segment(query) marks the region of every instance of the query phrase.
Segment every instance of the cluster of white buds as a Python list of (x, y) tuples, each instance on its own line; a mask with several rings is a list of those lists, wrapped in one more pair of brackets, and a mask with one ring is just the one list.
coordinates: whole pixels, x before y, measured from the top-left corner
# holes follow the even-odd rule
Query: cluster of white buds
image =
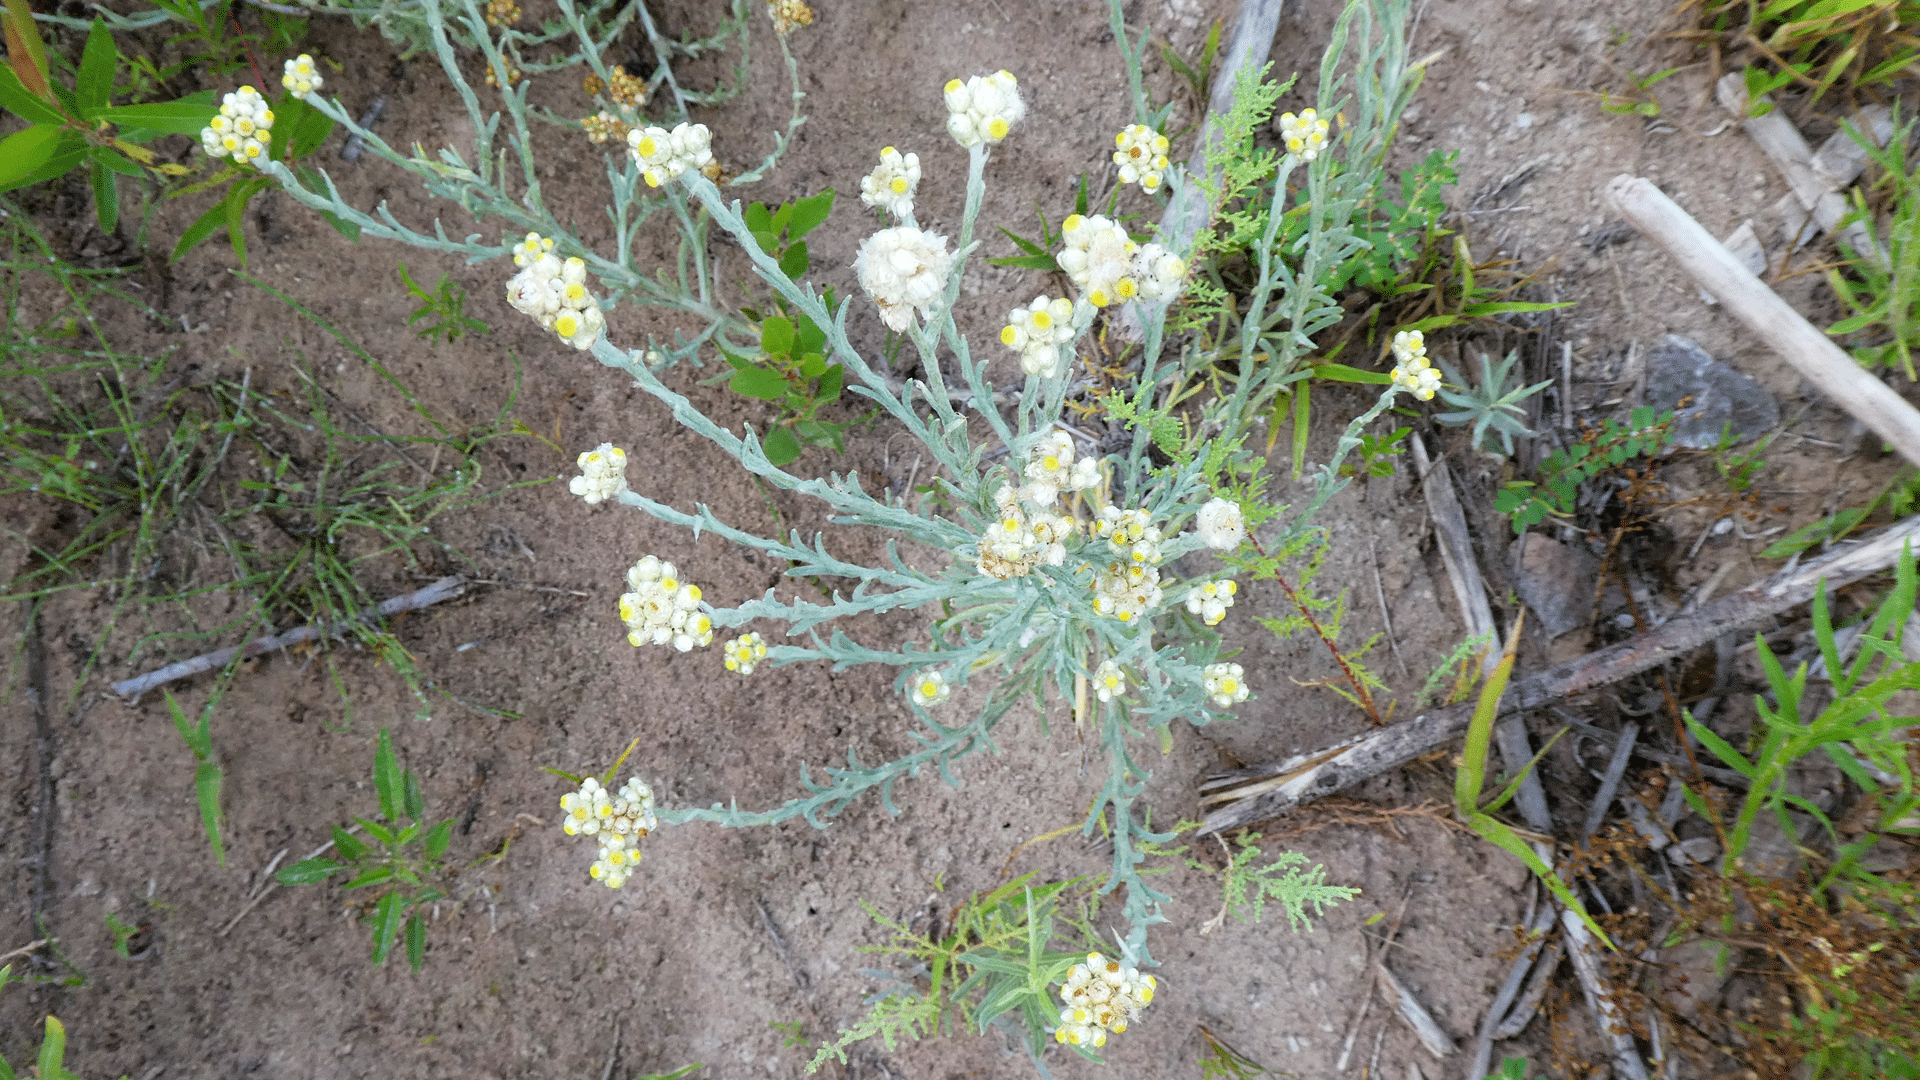
[(1059, 994), (1064, 1004), (1055, 1036), (1057, 1043), (1098, 1048), (1105, 1044), (1108, 1034), (1122, 1034), (1152, 1000), (1157, 984), (1154, 977), (1140, 973), (1130, 965), (1108, 959), (1098, 952), (1089, 953), (1085, 964), (1076, 964), (1070, 970)]
[(309, 54), (303, 53), (296, 58), (284, 61), (282, 83), (283, 87), (290, 91), (292, 97), (304, 100), (308, 94), (323, 87), (324, 79), (317, 70), (313, 59)]
[(1227, 609), (1233, 607), (1237, 586), (1231, 579), (1204, 584), (1193, 589), (1186, 595), (1185, 604), (1189, 612), (1202, 618), (1206, 625), (1214, 626), (1223, 620)]
[(1090, 457), (1076, 459), (1072, 439), (1067, 433), (1056, 429), (1040, 437), (1029, 449), (1025, 475), (1028, 482), (1020, 492), (1021, 496), (1041, 506), (1052, 506), (1060, 492), (1091, 489), (1099, 483), (1099, 459)]
[(1086, 216), (1073, 213), (1062, 222), (1062, 237), (1066, 246), (1056, 258), (1057, 264), (1094, 307), (1104, 307), (1116, 301), (1131, 299), (1138, 291), (1138, 282), (1133, 278), (1134, 260), (1138, 247), (1120, 224), (1101, 215)]
[(507, 282), (508, 301), (515, 309), (534, 318), (564, 341), (581, 350), (590, 348), (606, 324), (596, 299), (586, 287), (586, 263), (577, 256), (562, 260), (552, 254), (552, 240), (531, 232), (514, 249), (515, 264), (523, 269)]
[(1279, 119), (1280, 130), (1283, 142), (1288, 152), (1299, 157), (1302, 162), (1314, 161), (1325, 146), (1330, 126), (1329, 121), (1319, 118), (1314, 109), (1308, 108), (1297, 116), (1291, 112), (1283, 113)]
[(597, 449), (581, 453), (576, 461), (583, 475), (572, 478), (569, 485), (570, 491), (591, 505), (616, 498), (628, 488), (625, 477), (626, 456), (623, 450), (609, 443), (602, 443)]
[(1140, 248), (1134, 259), (1132, 274), (1140, 299), (1150, 301), (1169, 299), (1176, 295), (1185, 279), (1187, 266), (1184, 261), (1158, 243), (1148, 243)]
[(1125, 694), (1126, 688), (1125, 673), (1112, 659), (1103, 661), (1096, 669), (1093, 676), (1093, 682), (1098, 699), (1103, 703)]
[(621, 596), (619, 602), (620, 617), (629, 629), (628, 641), (634, 646), (670, 644), (683, 653), (711, 643), (713, 636), (711, 619), (700, 607), (701, 591), (697, 586), (680, 582), (674, 565), (649, 555), (638, 561), (628, 572), (629, 591)]
[(1250, 692), (1243, 679), (1244, 672), (1242, 666), (1236, 663), (1215, 663), (1206, 666), (1202, 673), (1202, 687), (1217, 707), (1224, 709), (1247, 699)]
[(757, 632), (748, 632), (726, 642), (723, 647), (724, 664), (727, 671), (735, 671), (743, 675), (751, 675), (759, 663), (765, 659), (768, 651), (761, 634)]
[(1096, 613), (1114, 618), (1126, 624), (1147, 616), (1161, 604), (1163, 596), (1158, 569), (1154, 566), (1111, 562), (1096, 578), (1092, 605)]
[(710, 151), (711, 133), (704, 124), (680, 123), (671, 132), (656, 126), (631, 129), (626, 136), (631, 155), (641, 168), (642, 179), (651, 187), (657, 187), (690, 169), (703, 170), (714, 160)]
[(1115, 137), (1117, 149), (1111, 158), (1119, 168), (1120, 183), (1138, 183), (1144, 191), (1151, 192), (1157, 190), (1170, 163), (1168, 155), (1169, 140), (1151, 127), (1141, 124), (1135, 124), (1122, 130)]
[(964, 83), (959, 79), (950, 80), (943, 89), (949, 113), (947, 129), (961, 146), (970, 147), (982, 143), (999, 143), (1009, 132), (1011, 125), (1023, 118), (1025, 107), (1018, 90), (1016, 77), (1003, 69), (989, 76), (974, 76)]
[(1066, 558), (1065, 541), (1074, 535), (1076, 523), (1074, 518), (1041, 510), (1028, 514), (1019, 506), (1021, 492), (1009, 485), (1002, 485), (994, 494), (998, 516), (986, 529), (979, 542), (976, 566), (981, 574), (1002, 580), (1028, 575), (1039, 565), (1061, 566)]
[(1074, 304), (1066, 298), (1052, 299), (1042, 294), (1025, 306), (1013, 308), (1009, 314), (1009, 322), (1000, 333), (1001, 343), (1021, 354), (1022, 369), (1028, 374), (1044, 378), (1055, 377), (1060, 371), (1060, 346), (1071, 342), (1074, 335), (1073, 320)]
[(239, 89), (224, 96), (220, 110), (200, 133), (203, 150), (210, 157), (229, 157), (237, 164), (251, 164), (266, 153), (275, 117), (266, 100), (251, 85), (243, 85)]
[(1130, 566), (1157, 566), (1162, 560), (1161, 544), (1162, 536), (1161, 530), (1152, 524), (1151, 514), (1142, 509), (1122, 509), (1107, 505), (1100, 510), (1098, 519), (1093, 522), (1093, 534), (1097, 537), (1107, 539), (1111, 550), (1116, 554), (1123, 556)]
[(1392, 386), (1411, 392), (1418, 400), (1432, 400), (1442, 383), (1441, 373), (1432, 366), (1427, 354), (1422, 331), (1400, 331), (1394, 335), (1391, 347), (1396, 364), (1391, 373)]
[(884, 323), (895, 332), (908, 328), (917, 309), (923, 320), (932, 319), (942, 300), (952, 261), (945, 237), (908, 226), (897, 226), (872, 234), (860, 245), (854, 266), (860, 284), (879, 308)]
[(560, 801), (564, 814), (561, 827), (568, 836), (587, 835), (599, 840), (599, 853), (589, 870), (590, 876), (612, 888), (621, 888), (642, 858), (637, 842), (658, 826), (652, 789), (637, 777), (631, 777), (618, 792), (610, 795), (597, 779), (588, 776), (577, 791), (563, 795)]
[(914, 198), (921, 175), (921, 168), (917, 154), (910, 153), (903, 155), (894, 147), (888, 146), (880, 151), (880, 164), (861, 180), (861, 199), (865, 205), (886, 211), (897, 220), (904, 220), (912, 216)]
[(1238, 504), (1228, 499), (1217, 497), (1204, 504), (1196, 516), (1196, 530), (1201, 540), (1210, 547), (1219, 550), (1234, 550), (1247, 538), (1247, 528), (1242, 510)]
[(948, 700), (951, 693), (951, 687), (942, 672), (935, 670), (927, 670), (913, 675), (909, 688), (910, 698), (917, 705), (924, 707), (938, 706)]

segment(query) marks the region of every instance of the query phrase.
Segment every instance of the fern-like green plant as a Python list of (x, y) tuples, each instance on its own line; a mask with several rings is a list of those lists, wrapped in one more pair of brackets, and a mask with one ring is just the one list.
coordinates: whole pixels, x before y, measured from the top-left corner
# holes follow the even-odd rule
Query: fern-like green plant
[[(1311, 930), (1311, 919), (1324, 913), (1325, 908), (1358, 896), (1360, 889), (1326, 884), (1324, 865), (1305, 866), (1308, 857), (1298, 852), (1286, 851), (1264, 865), (1258, 863), (1264, 851), (1252, 843), (1261, 836), (1253, 832), (1236, 838), (1239, 848), (1222, 871), (1223, 910), (1244, 921), (1261, 921), (1267, 901), (1278, 903), (1294, 931)], [(1204, 864), (1190, 859), (1187, 865), (1199, 869), (1208, 869)]]

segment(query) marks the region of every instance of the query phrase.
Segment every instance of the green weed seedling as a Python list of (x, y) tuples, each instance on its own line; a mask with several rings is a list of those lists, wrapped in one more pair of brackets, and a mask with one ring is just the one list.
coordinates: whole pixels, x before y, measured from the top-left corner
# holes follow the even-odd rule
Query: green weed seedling
[(1580, 484), (1613, 468), (1620, 467), (1637, 458), (1657, 456), (1666, 444), (1674, 415), (1644, 406), (1633, 409), (1626, 424), (1610, 417), (1597, 428), (1589, 428), (1578, 442), (1563, 450), (1556, 449), (1540, 464), (1537, 481), (1511, 480), (1505, 483), (1495, 499), (1495, 511), (1510, 515), (1516, 535), (1550, 517), (1571, 518)]
[[(36, 1057), (34, 1071), (28, 1074), (41, 1080), (84, 1080), (80, 1076), (64, 1067), (64, 1056), (66, 1048), (66, 1033), (64, 1025), (54, 1016), (46, 1015), (42, 1043)], [(16, 1080), (17, 1073), (4, 1057), (0, 1057), (0, 1080)], [(0, 967), (0, 986), (5, 984), (6, 969)], [(123, 1074), (122, 1080), (128, 1080)]]
[(1768, 546), (1761, 554), (1767, 558), (1786, 558), (1814, 547), (1837, 542), (1861, 527), (1884, 505), (1894, 518), (1908, 516), (1920, 502), (1920, 471), (1903, 471), (1863, 504), (1842, 510), (1798, 529)]
[(1829, 327), (1827, 333), (1847, 337), (1854, 357), (1867, 368), (1900, 368), (1911, 381), (1917, 375), (1912, 352), (1920, 340), (1920, 177), (1912, 168), (1916, 116), (1901, 117), (1897, 100), (1891, 118), (1892, 133), (1884, 148), (1848, 120), (1844, 128), (1877, 168), (1878, 176), (1868, 188), (1875, 193), (1874, 203), (1891, 206), (1885, 226), (1861, 187), (1849, 190), (1852, 207), (1842, 225), (1859, 223), (1865, 231), (1866, 251), (1855, 251), (1845, 238), (1846, 230), (1836, 230), (1837, 241), (1847, 262), (1844, 268), (1829, 269), (1827, 279), (1835, 295), (1852, 314)]
[(1439, 364), (1457, 390), (1443, 388), (1438, 391), (1440, 397), (1458, 411), (1435, 414), (1434, 420), (1449, 426), (1462, 427), (1471, 425), (1472, 444), (1476, 451), (1483, 449), (1483, 440), (1490, 430), (1499, 435), (1504, 455), (1510, 458), (1514, 452), (1513, 437), (1531, 437), (1535, 434), (1524, 425), (1521, 402), (1553, 384), (1548, 380), (1526, 387), (1508, 388), (1508, 380), (1518, 360), (1518, 351), (1512, 351), (1497, 365), (1484, 352), (1480, 357), (1481, 378), (1477, 386), (1470, 384), (1442, 360)]
[(420, 910), (447, 896), (434, 882), (445, 878), (447, 869), (442, 859), (450, 840), (452, 818), (426, 826), (424, 802), (415, 772), (398, 767), (386, 729), (382, 729), (377, 740), (373, 778), (379, 801), (380, 821), (358, 816), (354, 819), (373, 843), (364, 842), (336, 824), (331, 832), (338, 859), (318, 856), (278, 871), (275, 878), (284, 886), (320, 884), (341, 873), (352, 875), (343, 886), (348, 889), (377, 888), (380, 894), (371, 909), (372, 963), (381, 966), (397, 942), (403, 940), (410, 968), (418, 972), (424, 961), (425, 923)]
[[(1298, 852), (1281, 852), (1270, 863), (1258, 864), (1263, 851), (1254, 844), (1261, 834), (1248, 832), (1235, 838), (1240, 850), (1231, 854), (1228, 864), (1221, 872), (1223, 895), (1222, 914), (1230, 913), (1242, 921), (1260, 922), (1267, 902), (1274, 901), (1283, 911), (1292, 930), (1310, 930), (1312, 918), (1324, 913), (1325, 908), (1359, 895), (1360, 889), (1326, 884), (1324, 866), (1308, 866), (1306, 857)], [(1186, 864), (1193, 869), (1212, 870), (1205, 863), (1189, 859)]]
[(443, 273), (433, 292), (429, 292), (413, 281), (405, 264), (401, 261), (398, 268), (399, 277), (411, 296), (420, 301), (420, 306), (408, 316), (408, 326), (427, 319), (428, 325), (416, 331), (417, 337), (440, 340), (449, 345), (463, 336), (489, 333), (491, 328), (485, 321), (464, 315), (466, 289)]

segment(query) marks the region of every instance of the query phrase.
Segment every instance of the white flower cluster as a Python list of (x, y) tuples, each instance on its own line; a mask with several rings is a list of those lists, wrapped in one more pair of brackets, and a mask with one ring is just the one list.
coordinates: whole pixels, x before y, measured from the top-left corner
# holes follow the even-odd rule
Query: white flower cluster
[(1108, 1035), (1123, 1033), (1152, 1000), (1157, 984), (1154, 977), (1140, 973), (1130, 965), (1108, 959), (1098, 952), (1088, 954), (1087, 963), (1073, 965), (1059, 993), (1064, 1004), (1055, 1033), (1056, 1041), (1064, 1044), (1097, 1048), (1104, 1046)]
[(1165, 171), (1170, 165), (1168, 154), (1169, 140), (1154, 129), (1142, 124), (1135, 124), (1119, 132), (1115, 139), (1117, 149), (1111, 158), (1119, 168), (1120, 183), (1137, 183), (1147, 192), (1155, 191), (1160, 185)]
[(1096, 537), (1107, 539), (1111, 550), (1116, 554), (1123, 556), (1129, 564), (1140, 566), (1158, 566), (1162, 557), (1161, 548), (1162, 534), (1159, 528), (1153, 525), (1150, 514), (1142, 509), (1125, 510), (1107, 505), (1100, 510), (1099, 518), (1093, 523), (1093, 532)]
[(243, 85), (238, 90), (225, 95), (219, 112), (200, 133), (203, 151), (210, 157), (229, 157), (237, 164), (251, 164), (265, 153), (271, 138), (270, 130), (275, 118), (265, 99), (251, 85)]
[(1396, 364), (1391, 373), (1392, 383), (1395, 387), (1409, 391), (1418, 399), (1424, 401), (1433, 399), (1442, 382), (1440, 372), (1432, 366), (1426, 352), (1423, 333), (1416, 330), (1396, 332), (1391, 347)]
[(945, 237), (908, 226), (897, 226), (873, 234), (860, 244), (854, 267), (861, 286), (879, 307), (884, 323), (894, 331), (904, 331), (910, 324), (916, 309), (924, 320), (931, 319), (940, 306), (952, 260)]
[(1074, 335), (1073, 320), (1074, 304), (1065, 298), (1051, 299), (1043, 294), (1034, 298), (1027, 306), (1013, 308), (1008, 316), (1009, 322), (1000, 332), (1000, 339), (1004, 345), (1020, 353), (1023, 370), (1028, 374), (1044, 378), (1055, 377), (1060, 371), (1060, 346), (1069, 343)]
[(1223, 620), (1227, 610), (1233, 606), (1237, 587), (1236, 582), (1229, 580), (1211, 582), (1193, 589), (1186, 595), (1185, 604), (1189, 612), (1202, 618), (1206, 625), (1214, 626)]
[(861, 180), (861, 199), (865, 205), (888, 212), (897, 220), (904, 220), (913, 214), (913, 201), (921, 175), (921, 168), (917, 154), (909, 153), (903, 156), (896, 148), (889, 146), (881, 149), (879, 166)]
[(652, 789), (637, 777), (631, 777), (618, 793), (611, 795), (594, 777), (587, 777), (578, 791), (563, 795), (560, 801), (565, 814), (561, 827), (568, 836), (587, 834), (599, 840), (599, 854), (589, 870), (590, 876), (615, 889), (622, 887), (642, 858), (636, 842), (658, 826)]
[(1244, 672), (1242, 666), (1236, 663), (1213, 663), (1203, 669), (1202, 687), (1217, 707), (1227, 708), (1248, 698), (1250, 692), (1243, 679)]
[(586, 263), (576, 256), (563, 261), (552, 254), (552, 240), (530, 232), (524, 241), (514, 248), (515, 263), (523, 269), (507, 282), (508, 301), (515, 309), (534, 318), (566, 342), (581, 350), (590, 348), (606, 324), (596, 299), (586, 287)]
[(964, 148), (983, 143), (999, 143), (1009, 132), (1011, 125), (1023, 118), (1025, 107), (1017, 87), (1017, 79), (1009, 72), (1003, 69), (990, 76), (974, 76), (964, 83), (957, 78), (949, 81), (943, 89), (949, 113), (947, 130)]
[(1096, 613), (1112, 617), (1126, 624), (1148, 615), (1163, 601), (1163, 591), (1159, 583), (1159, 572), (1156, 567), (1112, 562), (1097, 577), (1092, 605)]
[(696, 585), (682, 583), (673, 564), (649, 555), (638, 561), (628, 572), (629, 591), (621, 596), (619, 602), (620, 617), (629, 629), (628, 642), (636, 648), (648, 644), (671, 645), (683, 653), (711, 643), (713, 636), (711, 618), (700, 609), (701, 591)]
[(323, 86), (324, 80), (317, 70), (313, 59), (309, 54), (303, 53), (296, 58), (284, 61), (282, 83), (283, 87), (290, 91), (292, 97), (304, 100), (307, 95)]
[(704, 124), (681, 123), (671, 131), (655, 126), (631, 129), (626, 136), (631, 155), (641, 168), (642, 179), (651, 187), (657, 187), (690, 169), (702, 169), (712, 162), (711, 133)]
[(1061, 491), (1077, 491), (1095, 487), (1099, 482), (1099, 459), (1090, 457), (1076, 459), (1072, 439), (1064, 432), (1056, 429), (1044, 435), (1029, 448), (1025, 475), (1028, 482), (1020, 492), (1021, 496), (1041, 506), (1052, 506)]
[(1196, 516), (1196, 531), (1202, 541), (1212, 548), (1219, 550), (1234, 550), (1247, 538), (1247, 529), (1243, 513), (1239, 505), (1231, 500), (1217, 497), (1204, 504)]
[(951, 688), (942, 672), (935, 670), (929, 670), (914, 675), (910, 688), (910, 697), (915, 704), (924, 707), (936, 706), (945, 702), (951, 694)]
[(1076, 522), (1072, 517), (1053, 514), (1044, 510), (1027, 513), (1019, 506), (1020, 492), (1009, 485), (1002, 485), (995, 493), (998, 518), (987, 527), (978, 544), (977, 570), (984, 575), (1003, 580), (1027, 575), (1040, 564), (1059, 566), (1066, 560), (1065, 541), (1074, 534)]
[(623, 450), (609, 443), (603, 443), (594, 450), (581, 453), (576, 461), (583, 474), (570, 480), (569, 489), (575, 495), (580, 496), (590, 505), (616, 498), (628, 488), (625, 477), (626, 456)]
[(1291, 112), (1283, 113), (1279, 120), (1280, 129), (1283, 142), (1288, 152), (1297, 156), (1304, 162), (1314, 161), (1325, 145), (1330, 126), (1328, 120), (1320, 119), (1314, 109), (1308, 108), (1297, 116)]
[(1187, 271), (1185, 262), (1157, 242), (1138, 246), (1118, 223), (1101, 215), (1084, 216), (1074, 213), (1061, 224), (1065, 245), (1055, 262), (1083, 292), (1088, 302), (1098, 308), (1137, 297), (1151, 301), (1169, 297), (1178, 291)]
[(1098, 699), (1104, 703), (1125, 694), (1126, 686), (1125, 673), (1112, 659), (1103, 661), (1094, 672), (1093, 681)]
[(759, 663), (767, 657), (767, 648), (761, 635), (757, 632), (748, 632), (726, 642), (723, 647), (724, 664), (727, 671), (735, 671), (743, 675), (751, 675)]

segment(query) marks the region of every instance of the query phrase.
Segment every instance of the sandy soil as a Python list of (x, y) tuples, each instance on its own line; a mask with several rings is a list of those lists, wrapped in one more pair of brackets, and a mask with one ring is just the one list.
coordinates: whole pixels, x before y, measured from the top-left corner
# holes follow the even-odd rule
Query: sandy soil
[[(209, 858), (193, 804), (192, 763), (155, 696), (129, 706), (98, 691), (169, 656), (118, 657), (74, 685), (108, 600), (79, 592), (50, 605), (36, 636), (46, 657), (55, 838), (45, 876), (52, 929), (85, 986), (15, 988), (0, 998), (0, 1051), (20, 1063), (40, 1015), (55, 1012), (73, 1033), (69, 1065), (88, 1077), (623, 1077), (705, 1061), (708, 1077), (798, 1076), (807, 1057), (771, 1025), (793, 1023), (814, 1043), (861, 1015), (881, 934), (859, 904), (912, 920), (1029, 869), (1054, 877), (1102, 872), (1108, 855), (1073, 836), (1024, 849), (1026, 841), (1077, 822), (1098, 786), (1068, 723), (1043, 738), (1031, 714), (1008, 723), (1000, 754), (966, 760), (959, 789), (925, 779), (897, 792), (897, 818), (867, 799), (818, 832), (802, 823), (742, 833), (695, 825), (655, 836), (641, 877), (618, 894), (587, 882), (588, 851), (553, 828), (561, 783), (540, 769), (598, 770), (637, 735), (631, 766), (670, 804), (773, 805), (798, 790), (798, 763), (892, 756), (907, 746), (908, 712), (878, 672), (788, 668), (719, 681), (712, 660), (626, 647), (613, 608), (624, 568), (644, 552), (670, 558), (719, 602), (808, 587), (781, 579), (782, 565), (625, 511), (590, 510), (554, 483), (520, 488), (448, 520), (444, 537), (498, 584), (398, 624), (424, 675), (474, 709), (438, 697), (421, 723), (401, 679), (363, 655), (336, 653), (351, 704), (310, 655), (266, 658), (238, 680), (213, 722), (226, 788), (229, 867)], [(1577, 416), (1617, 415), (1637, 390), (1628, 350), (1682, 332), (1769, 387), (1806, 440), (1782, 444), (1749, 531), (1799, 523), (1878, 487), (1892, 466), (1846, 455), (1849, 422), (1638, 240), (1590, 251), (1584, 239), (1610, 221), (1597, 192), (1619, 172), (1653, 176), (1718, 234), (1785, 192), (1756, 150), (1720, 123), (1700, 65), (1661, 85), (1667, 125), (1602, 113), (1589, 91), (1616, 84), (1601, 62), (1616, 24), (1642, 37), (1665, 25), (1666, 0), (1633, 0), (1600, 13), (1542, 0), (1424, 0), (1413, 52), (1443, 50), (1405, 128), (1401, 158), (1459, 148), (1460, 206), (1532, 162), (1537, 170), (1470, 218), (1475, 254), (1514, 257), (1552, 294), (1574, 302), (1554, 332), (1574, 345)], [(1368, 920), (1405, 908), (1391, 965), (1458, 1041), (1469, 1040), (1509, 954), (1531, 887), (1521, 866), (1459, 830), (1416, 817), (1395, 830), (1331, 823), (1285, 841), (1363, 894), (1298, 934), (1276, 917), (1199, 934), (1220, 901), (1214, 877), (1168, 861), (1172, 922), (1153, 931), (1165, 988), (1143, 1023), (1108, 1047), (1113, 1076), (1195, 1076), (1203, 1024), (1252, 1059), (1295, 1076), (1329, 1077), (1367, 988)], [(755, 530), (824, 527), (817, 508), (760, 489), (622, 380), (562, 349), (503, 304), (500, 264), (471, 267), (371, 240), (354, 247), (285, 198), (268, 198), (258, 216), (253, 273), (311, 303), (441, 413), (478, 423), (500, 408), (515, 360), (526, 375), (513, 415), (570, 448), (506, 439), (481, 455), (493, 486), (570, 474), (570, 452), (608, 438), (628, 448), (636, 488)], [(986, 221), (1020, 227), (1039, 205), (1057, 219), (1079, 171), (1096, 171), (1129, 111), (1103, 3), (999, 0), (958, 9), (880, 0), (821, 4), (819, 24), (794, 36), (812, 115), (787, 163), (750, 195), (770, 201), (856, 184), (881, 144), (922, 155), (922, 222), (957, 225), (963, 155), (943, 133), (938, 85), (951, 75), (1011, 68), (1029, 89), (1030, 117), (990, 168)], [(457, 819), (452, 854), (465, 863), (513, 841), (506, 857), (462, 877), (467, 903), (441, 905), (420, 974), (368, 965), (366, 931), (339, 889), (276, 890), (234, 923), (276, 851), (298, 859), (374, 799), (366, 778), (380, 728), (422, 778), (430, 810)], [(1338, 540), (1322, 584), (1350, 591), (1349, 641), (1393, 629), (1370, 658), (1404, 706), (1462, 633), (1419, 496), (1404, 465), (1341, 496), (1323, 520)], [(263, 393), (298, 387), (288, 362), (302, 356), (373, 426), (403, 434), (418, 426), (358, 359), (231, 273), (232, 254), (213, 243), (148, 278), (168, 324), (128, 328), (130, 347), (179, 346), (179, 362), (253, 376)], [(1212, 768), (1308, 749), (1360, 730), (1365, 720), (1317, 683), (1335, 674), (1318, 641), (1276, 641), (1237, 609), (1228, 631), (1260, 693), (1232, 723), (1177, 730), (1148, 790), (1157, 821), (1199, 816), (1194, 782)], [(352, 108), (387, 92), (386, 138), (432, 146), (464, 134), (437, 70), (340, 25), (319, 24), (311, 47), (346, 64), (329, 82)], [(0, 855), (8, 880), (4, 949), (31, 940), (39, 744), (17, 664), (0, 730), (8, 772)], [(1018, 1076), (1030, 1068), (993, 1035), (859, 1048), (842, 1074), (864, 1077)], [(724, 162), (757, 162), (787, 106), (768, 32), (757, 23), (752, 93), (706, 116)], [(454, 274), (494, 332), (444, 348), (415, 341), (392, 265), (401, 258), (420, 275)], [(1349, 1072), (1460, 1077), (1462, 1054), (1437, 1063), (1377, 1004), (1361, 1025)], [(598, 148), (556, 138), (546, 158), (549, 204), (570, 208), (589, 243), (604, 232)], [(1506, 598), (1506, 524), (1488, 509), (1500, 468), (1445, 430), (1498, 599)], [(350, 196), (422, 225), (435, 213), (412, 182), (370, 160), (354, 166), (323, 158)], [(1732, 560), (1726, 590), (1767, 571), (1756, 543), (1729, 533), (1670, 563), (1674, 597)], [(1279, 72), (1315, 70), (1336, 5), (1289, 5), (1272, 55)], [(1141, 0), (1128, 10), (1190, 54), (1229, 0)], [(912, 456), (880, 426), (856, 437), (842, 462), (815, 453), (802, 463), (905, 482)], [(852, 288), (851, 253), (868, 226), (846, 197), (813, 245), (825, 279)], [(980, 268), (963, 296), (962, 325), (987, 326), (1038, 274)], [(1451, 771), (1435, 758), (1352, 793), (1395, 806), (1446, 798)], [(680, 370), (676, 383), (712, 414), (737, 424), (760, 414)], [(111, 952), (107, 913), (152, 927), (132, 962)], [(1682, 553), (1714, 518), (1682, 509), (1664, 519), (1664, 543)], [(671, 323), (628, 308), (610, 317), (617, 340), (670, 331)], [(1555, 807), (1577, 821), (1589, 780), (1570, 768)], [(707, 5), (664, 5), (667, 32), (704, 27)], [(1809, 276), (1785, 291), (1818, 319), (1831, 302)], [(857, 628), (875, 641), (925, 632), (900, 615)], [(1285, 598), (1263, 586), (1241, 601), (1247, 614), (1284, 614)], [(397, 563), (367, 585), (383, 596), (420, 583)], [(573, 86), (538, 88), (562, 112), (585, 103)], [(838, 531), (850, 556), (876, 554), (878, 537)], [(8, 500), (7, 518), (60, 527), (27, 503)], [(1662, 51), (1636, 44), (1619, 55), (1644, 71)], [(1072, 1057), (1051, 1057), (1059, 1076), (1100, 1075)], [(88, 228), (54, 222), (63, 243), (82, 249)], [(1696, 461), (1675, 476), (1704, 488), (1713, 471)], [(8, 641), (25, 629), (18, 607), (0, 612)], [(160, 217), (155, 235), (176, 235), (186, 210)], [(181, 703), (198, 707), (206, 687), (187, 683)], [(9, 540), (9, 574), (28, 554)]]

